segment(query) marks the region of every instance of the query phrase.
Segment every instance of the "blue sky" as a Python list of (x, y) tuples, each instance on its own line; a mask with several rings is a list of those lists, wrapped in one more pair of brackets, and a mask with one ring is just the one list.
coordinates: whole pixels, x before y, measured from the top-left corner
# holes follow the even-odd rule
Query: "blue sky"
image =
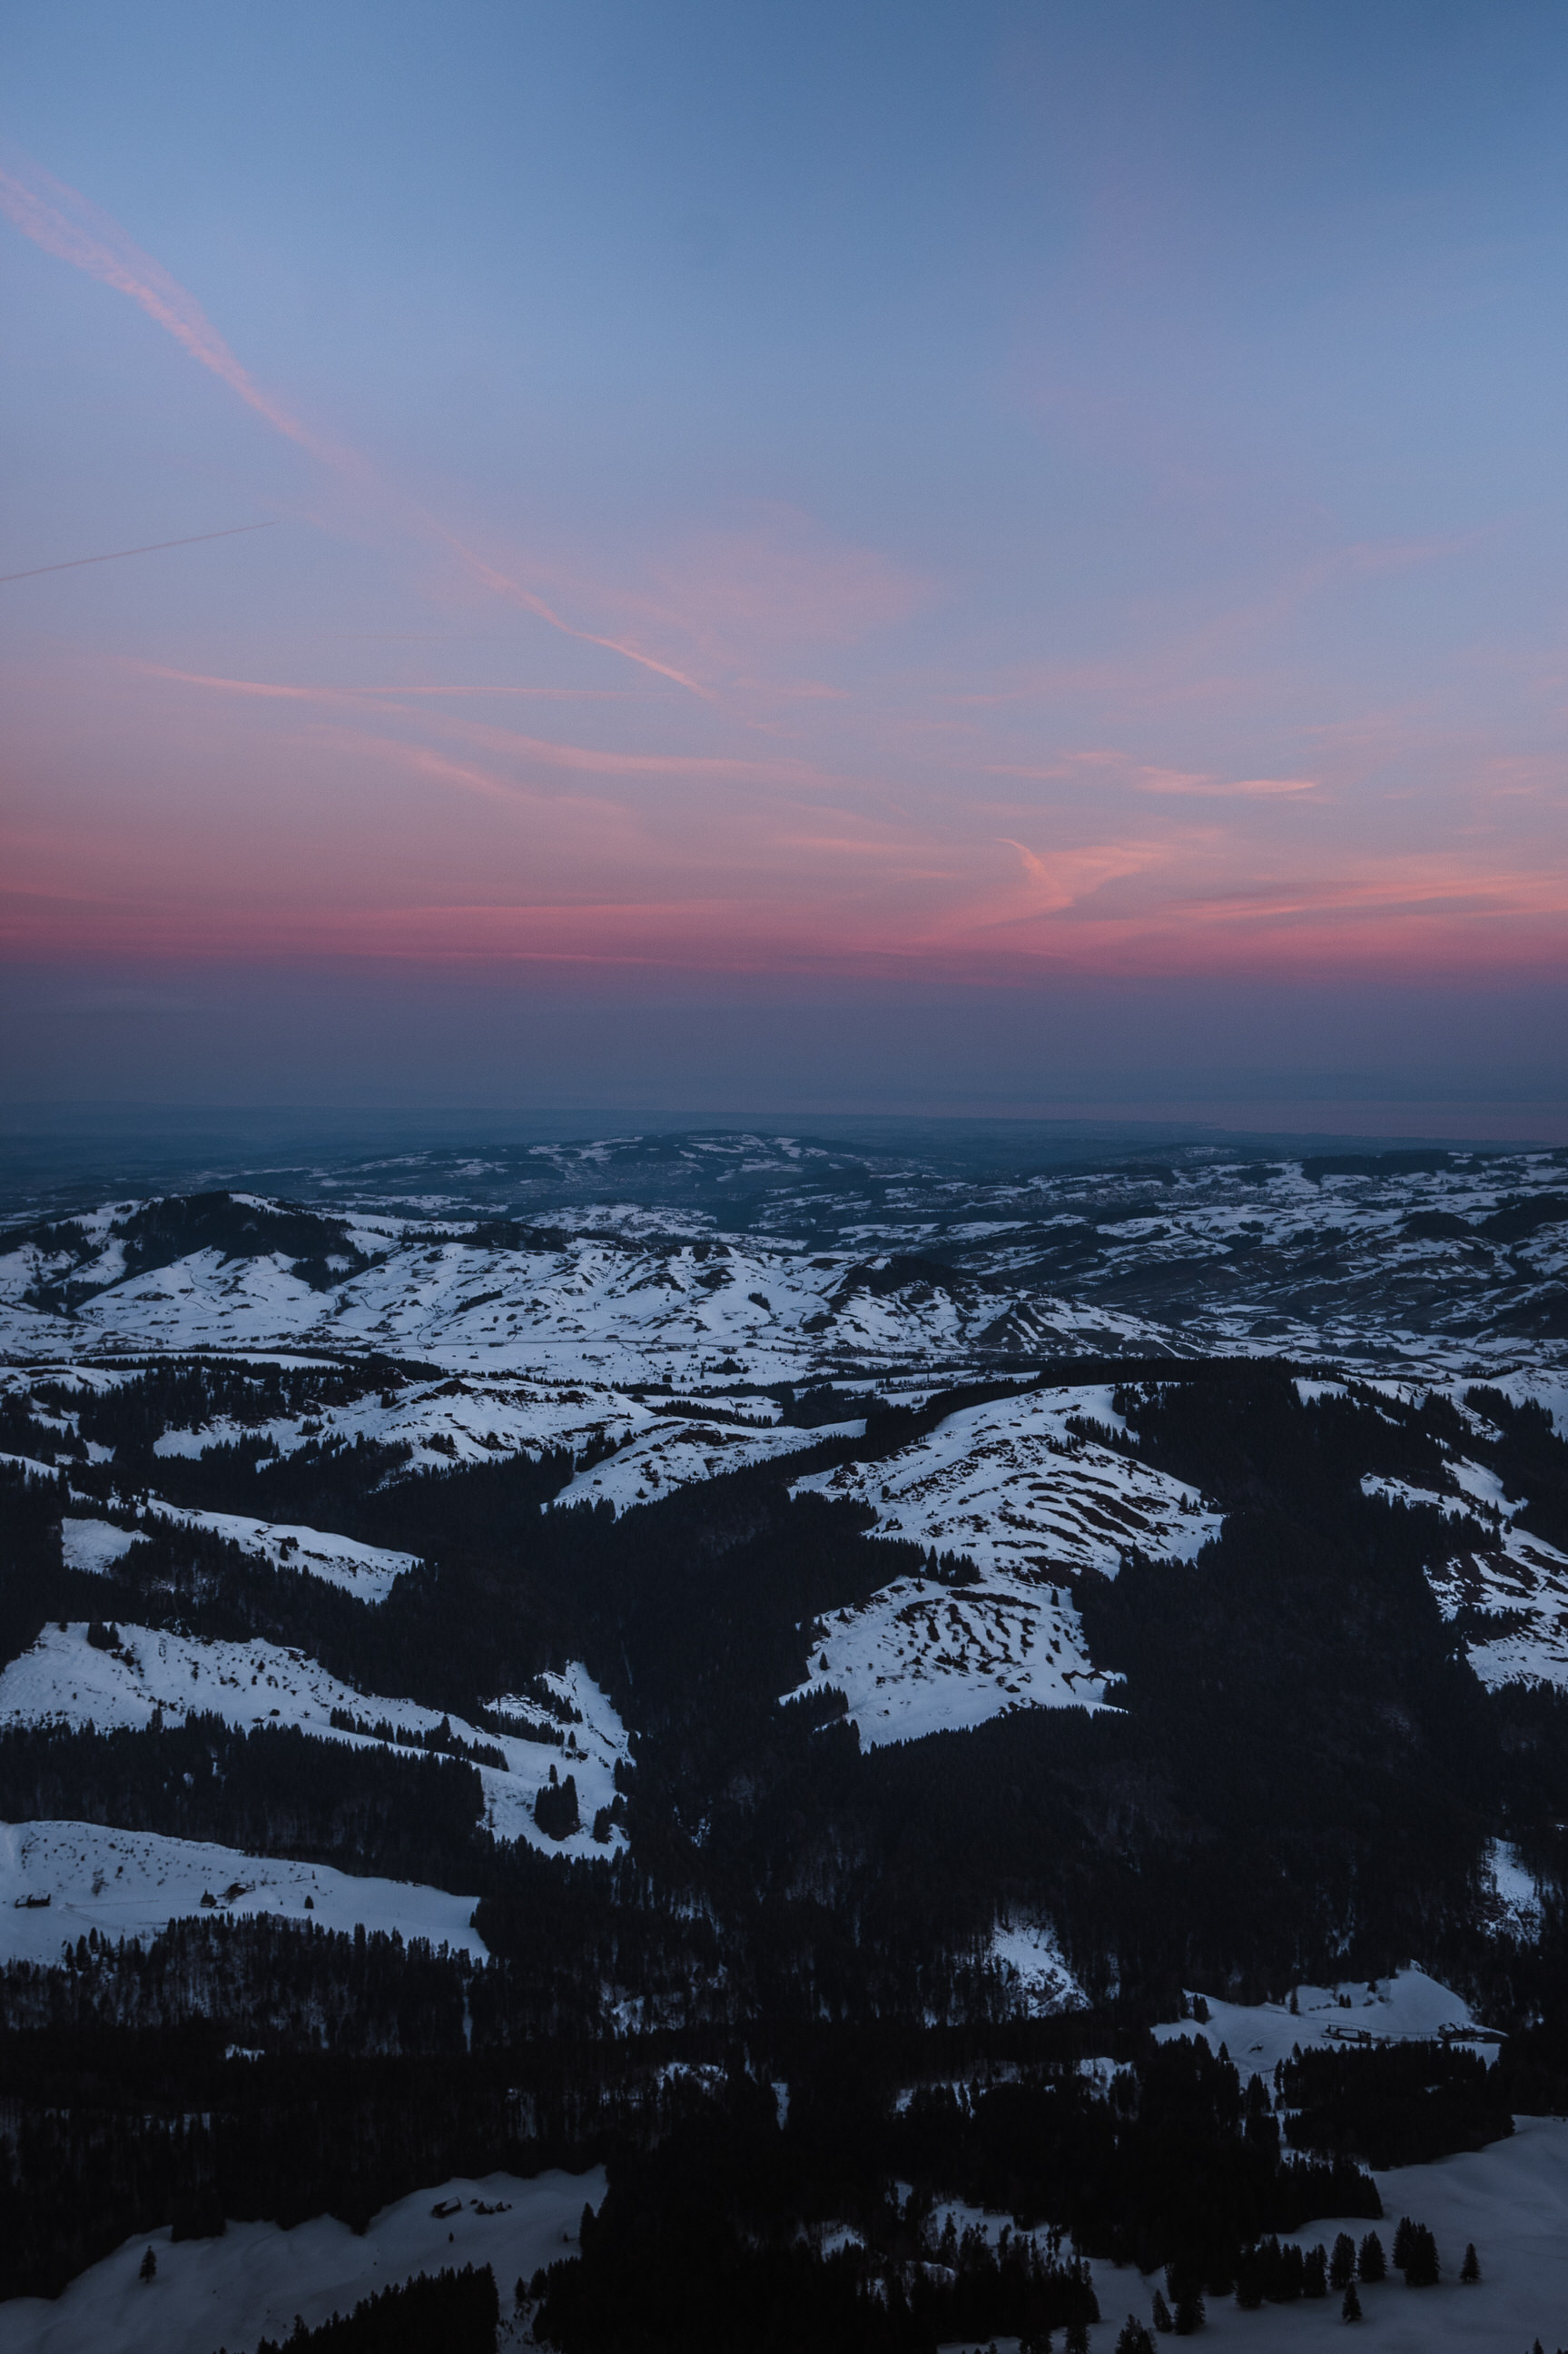
[[(682, 1102), (734, 1092), (718, 1041), (737, 1008), (768, 1023), (791, 1092), (848, 1104), (890, 1055), (934, 1101), (977, 1087), (973, 1041), (1060, 1030), (1097, 1039), (1097, 1085), (1150, 1099), (1131, 1003), (1160, 1008), (1163, 1087), (1499, 1096), (1538, 1107), (1560, 1091), (1564, 927), (1564, 378), (1568, 28), (1559, 9), (1510, 6), (588, 6), (79, 7), (16, 16), (4, 111), (7, 572), (257, 521), (266, 532), (6, 585), (4, 943), (28, 1039), (8, 1083), (29, 1093), (103, 1092), (102, 1055), (59, 1008), (185, 988), (262, 1041), (308, 1002), (291, 1100), (327, 1082), (310, 1053), (376, 975), (386, 1023), (348, 1023), (376, 1099), (429, 1100), (444, 1064), (410, 1054), (460, 993), (515, 1013), (569, 1004), (576, 1054), (611, 1070), (627, 1006), (669, 1005), (639, 1055)], [(124, 1088), (179, 1099), (219, 1084), (177, 1028), (102, 1013)], [(988, 1073), (986, 1101), (1068, 1099), (1072, 1056)], [(477, 1100), (558, 1083), (501, 1048), (462, 1064)], [(280, 1100), (275, 1055), (231, 1055), (222, 1085)]]

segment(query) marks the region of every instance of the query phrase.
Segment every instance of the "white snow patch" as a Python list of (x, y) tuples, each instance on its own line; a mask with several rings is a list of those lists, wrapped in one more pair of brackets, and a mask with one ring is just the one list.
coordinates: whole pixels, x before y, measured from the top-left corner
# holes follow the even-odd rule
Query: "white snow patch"
[(1067, 1964), (1054, 1930), (1043, 1924), (998, 1924), (991, 1937), (991, 1956), (1018, 1989), (1032, 2015), (1045, 2016), (1088, 2007), (1088, 1999)]
[(385, 1600), (398, 1577), (417, 1565), (418, 1557), (302, 1524), (273, 1523), (245, 1516), (176, 1507), (149, 1497), (143, 1508), (149, 1514), (222, 1537), (276, 1568), (291, 1568), (347, 1590), (374, 1606)]
[[(384, 1720), (398, 1731), (418, 1736), (448, 1723), (454, 1735), (501, 1750), (507, 1766), (478, 1766), (485, 1798), (485, 1827), (496, 1837), (579, 1858), (611, 1852), (623, 1835), (613, 1829), (609, 1849), (591, 1838), (592, 1817), (614, 1799), (614, 1766), (630, 1755), (629, 1738), (611, 1703), (577, 1666), (557, 1681), (561, 1695), (581, 1710), (584, 1722), (566, 1728), (564, 1747), (488, 1730), (414, 1702), (357, 1691), (335, 1679), (308, 1655), (261, 1641), (210, 1641), (122, 1623), (121, 1649), (104, 1651), (87, 1643), (85, 1623), (61, 1629), (50, 1623), (31, 1649), (0, 1672), (0, 1725), (58, 1723), (80, 1727), (148, 1726), (168, 1715), (212, 1712), (235, 1726), (295, 1725), (315, 1737), (414, 1754), (410, 1746), (331, 1726), (334, 1709), (371, 1726)], [(534, 1820), (535, 1801), (552, 1767), (577, 1779), (582, 1829), (560, 1843), (547, 1839)], [(548, 1723), (548, 1712), (526, 1700), (504, 1702), (505, 1712)]]
[(935, 1431), (885, 1458), (802, 1477), (793, 1490), (866, 1502), (878, 1515), (873, 1534), (968, 1556), (983, 1573), (979, 1584), (956, 1588), (922, 1576), (892, 1582), (857, 1607), (842, 1609), (817, 1622), (803, 1691), (831, 1685), (842, 1690), (866, 1746), (974, 1726), (1017, 1706), (1105, 1705), (1108, 1685), (1090, 1662), (1068, 1581), (1087, 1569), (1114, 1577), (1131, 1547), (1167, 1559), (1192, 1560), (1224, 1523), (1192, 1488), (1070, 1431), (1073, 1420), (1121, 1427), (1109, 1386), (1026, 1393), (948, 1416)]
[(863, 1433), (863, 1420), (809, 1429), (789, 1426), (758, 1431), (716, 1422), (662, 1419), (636, 1435), (614, 1457), (576, 1475), (553, 1501), (557, 1508), (609, 1500), (619, 1512), (652, 1500), (678, 1488), (806, 1449), (824, 1440)]
[(1019, 1707), (1103, 1706), (1107, 1687), (1087, 1659), (1077, 1613), (1065, 1588), (1029, 1588), (1003, 1579), (959, 1588), (913, 1577), (893, 1582), (859, 1606), (846, 1606), (815, 1622), (808, 1676), (789, 1700), (829, 1686), (842, 1691), (864, 1747), (874, 1747), (944, 1731), (967, 1730)]
[(58, 1963), (61, 1948), (94, 1929), (111, 1939), (144, 1942), (175, 1920), (207, 1911), (232, 1916), (274, 1914), (349, 1933), (358, 1925), (462, 1949), (483, 1960), (488, 1950), (470, 1925), (478, 1899), (413, 1883), (346, 1874), (326, 1866), (251, 1855), (228, 1847), (78, 1822), (51, 1820), (0, 1826), (0, 1960)]
[(67, 1517), (61, 1522), (62, 1564), (67, 1569), (96, 1575), (107, 1575), (140, 1540), (138, 1532), (127, 1532), (101, 1520)]
[[(1464, 1607), (1488, 1614), (1520, 1614), (1525, 1622), (1517, 1630), (1467, 1644), (1468, 1663), (1489, 1690), (1510, 1681), (1544, 1682), (1568, 1689), (1568, 1556), (1545, 1540), (1510, 1524), (1524, 1505), (1508, 1500), (1494, 1479), (1498, 1500), (1494, 1543), (1482, 1550), (1425, 1564), (1425, 1574), (1445, 1619), (1453, 1620)], [(1467, 1500), (1416, 1488), (1400, 1480), (1363, 1479), (1363, 1492), (1384, 1495), (1392, 1501), (1436, 1506), (1451, 1517), (1473, 1509)], [(1477, 1466), (1455, 1464), (1479, 1481), (1492, 1479)]]
[(877, 1513), (876, 1536), (909, 1538), (935, 1551), (967, 1554), (983, 1571), (1058, 1580), (1089, 1568), (1113, 1576), (1131, 1547), (1164, 1559), (1192, 1560), (1224, 1525), (1194, 1489), (1109, 1448), (1075, 1437), (1066, 1426), (1075, 1419), (1120, 1428), (1109, 1386), (1031, 1392), (947, 1416), (936, 1430), (886, 1458), (803, 1477), (797, 1489), (869, 1503)]
[(1217, 2053), (1223, 2043), (1245, 2080), (1255, 2074), (1271, 2077), (1277, 2062), (1289, 2058), (1294, 2049), (1443, 2039), (1495, 2058), (1497, 2037), (1482, 2028), (1463, 1999), (1413, 1965), (1379, 1982), (1345, 1981), (1330, 1988), (1304, 1985), (1295, 1988), (1296, 2012), (1285, 2002), (1242, 2006), (1206, 1996), (1207, 2021), (1189, 2019), (1156, 2026), (1157, 2040), (1202, 2039)]
[(1489, 1842), (1487, 1868), (1491, 1881), (1494, 1908), (1489, 1925), (1496, 1933), (1510, 1935), (1524, 1942), (1533, 1942), (1539, 1935), (1542, 1920), (1542, 1902), (1539, 1884), (1523, 1861), (1519, 1850), (1510, 1842), (1496, 1839)]
[[(529, 2179), (500, 2174), (428, 2186), (380, 2211), (362, 2236), (325, 2215), (285, 2232), (273, 2223), (231, 2222), (221, 2238), (173, 2242), (168, 2227), (135, 2238), (73, 2280), (58, 2300), (17, 2298), (0, 2305), (0, 2354), (79, 2354), (88, 2348), (113, 2348), (116, 2354), (210, 2354), (220, 2342), (235, 2349), (252, 2347), (263, 2337), (287, 2340), (297, 2315), (312, 2328), (383, 2288), (450, 2265), (491, 2265), (505, 2315), (511, 2315), (514, 2281), (575, 2253), (583, 2205), (598, 2207), (605, 2195), (604, 2171), (577, 2175), (555, 2170)], [(147, 2245), (155, 2251), (156, 2278), (144, 2285), (137, 2275)], [(519, 2343), (507, 2321), (499, 2343)]]

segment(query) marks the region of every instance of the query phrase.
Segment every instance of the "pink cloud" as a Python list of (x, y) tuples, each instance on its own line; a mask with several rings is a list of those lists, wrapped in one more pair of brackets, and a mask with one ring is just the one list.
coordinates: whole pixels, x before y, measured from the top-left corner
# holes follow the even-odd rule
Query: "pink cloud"
[(109, 215), (32, 161), (10, 151), (11, 169), (0, 168), (0, 212), (44, 250), (129, 297), (204, 367), (211, 371), (271, 427), (324, 463), (343, 464), (346, 454), (331, 449), (280, 401), (258, 387), (193, 297)]
[(1147, 768), (1138, 773), (1138, 790), (1156, 795), (1209, 798), (1267, 800), (1293, 796), (1318, 790), (1318, 780), (1305, 778), (1265, 778), (1228, 781), (1203, 775), (1192, 775)]

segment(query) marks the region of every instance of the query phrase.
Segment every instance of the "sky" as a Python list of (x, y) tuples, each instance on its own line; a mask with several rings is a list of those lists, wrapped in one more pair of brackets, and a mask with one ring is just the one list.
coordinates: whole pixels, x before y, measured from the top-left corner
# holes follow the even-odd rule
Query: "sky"
[(9, 9), (0, 120), (0, 259), (7, 493), (0, 532), (0, 921), (6, 1092), (34, 1101), (695, 1104), (746, 1109), (1160, 1110), (1415, 1132), (1568, 1136), (1568, 22), (1559, 5), (1210, 5), (481, 0), (118, 5)]

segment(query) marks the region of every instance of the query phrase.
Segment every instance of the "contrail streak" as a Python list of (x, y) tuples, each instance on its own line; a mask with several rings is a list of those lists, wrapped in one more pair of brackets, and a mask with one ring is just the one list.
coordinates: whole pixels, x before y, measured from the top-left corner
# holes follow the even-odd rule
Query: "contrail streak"
[(61, 570), (108, 562), (278, 526), (276, 518), (267, 521), (132, 548), (50, 564), (7, 575), (0, 575), (0, 585)]
[(192, 295), (131, 239), (119, 223), (80, 194), (11, 151), (17, 171), (0, 168), (0, 211), (43, 249), (128, 296), (201, 364), (221, 378), (274, 429), (315, 456), (330, 461), (334, 455), (302, 423), (255, 384)]
[[(257, 386), (189, 292), (133, 242), (115, 218), (14, 149), (8, 149), (12, 169), (0, 168), (0, 212), (38, 247), (127, 296), (279, 432), (324, 465), (348, 477), (363, 491), (388, 497), (357, 452), (325, 443), (278, 400)], [(694, 678), (625, 641), (580, 629), (568, 622), (534, 591), (492, 567), (460, 538), (413, 503), (394, 493), (390, 503), (421, 531), (441, 542), (489, 591), (524, 608), (563, 635), (606, 649), (710, 702), (714, 695)]]

